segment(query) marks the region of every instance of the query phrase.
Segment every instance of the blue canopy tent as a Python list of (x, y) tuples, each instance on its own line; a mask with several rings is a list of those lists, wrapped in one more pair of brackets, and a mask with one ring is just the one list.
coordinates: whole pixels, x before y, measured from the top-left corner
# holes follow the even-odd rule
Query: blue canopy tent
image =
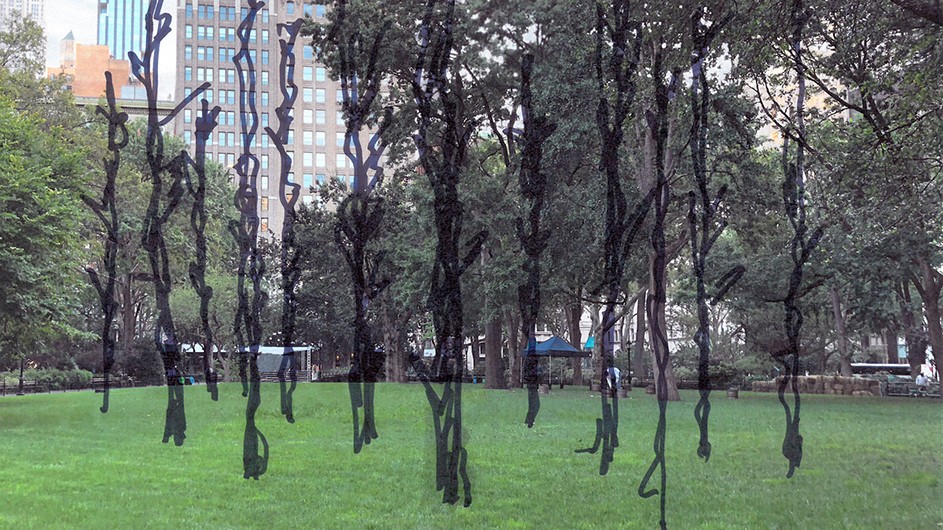
[[(577, 357), (582, 358), (591, 356), (591, 353), (577, 349), (563, 339), (557, 336), (551, 336), (550, 338), (537, 344), (533, 350), (525, 349), (521, 355), (522, 364), (524, 358), (532, 354), (538, 357), (547, 357), (552, 363), (552, 357)], [(548, 368), (548, 385), (550, 382), (550, 374)], [(561, 385), (563, 379), (562, 370), (561, 368)]]

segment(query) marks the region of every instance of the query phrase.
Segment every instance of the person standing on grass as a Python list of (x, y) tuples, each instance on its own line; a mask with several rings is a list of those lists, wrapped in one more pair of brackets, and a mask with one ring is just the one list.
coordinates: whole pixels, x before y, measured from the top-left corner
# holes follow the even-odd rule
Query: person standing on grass
[(917, 385), (919, 391), (923, 392), (927, 391), (928, 380), (926, 376), (921, 372), (917, 376), (915, 380), (915, 384)]

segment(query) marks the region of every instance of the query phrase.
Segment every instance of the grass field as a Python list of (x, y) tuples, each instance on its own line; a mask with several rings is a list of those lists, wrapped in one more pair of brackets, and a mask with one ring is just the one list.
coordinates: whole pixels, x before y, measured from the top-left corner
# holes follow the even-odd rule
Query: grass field
[[(350, 415), (346, 384), (301, 384), (294, 397), (296, 423), (288, 424), (278, 411), (278, 385), (264, 385), (257, 423), (271, 445), (268, 471), (259, 482), (242, 479), (242, 442), (245, 404), (239, 384), (222, 386), (219, 402), (212, 402), (202, 387), (187, 387), (187, 439), (183, 448), (161, 443), (166, 392), (165, 388), (114, 390), (109, 414), (99, 413), (101, 395), (87, 392), (0, 398), (0, 528), (180, 527), (371, 528), (656, 528), (659, 501), (639, 498), (635, 490), (650, 461), (657, 410), (653, 397), (634, 391), (630, 400), (621, 400), (620, 444), (608, 476), (598, 476), (598, 455), (574, 454), (574, 449), (591, 445), (600, 401), (579, 389), (557, 391), (543, 397), (538, 423), (530, 430), (523, 425), (527, 397), (523, 392), (489, 391), (466, 385), (464, 418), (474, 501), (470, 508), (444, 505), (434, 487), (434, 453), (430, 412), (420, 385), (378, 385), (377, 394), (378, 440), (357, 455), (352, 453)], [(696, 393), (669, 405), (667, 439), (667, 519), (669, 528), (943, 529), (943, 407), (938, 401), (820, 396), (804, 397), (801, 428), (805, 450), (802, 466), (791, 480), (785, 478), (787, 463), (780, 453), (785, 418), (775, 395), (744, 392), (737, 401), (715, 392), (711, 420), (712, 459), (707, 464), (696, 457), (697, 428), (692, 416)]]

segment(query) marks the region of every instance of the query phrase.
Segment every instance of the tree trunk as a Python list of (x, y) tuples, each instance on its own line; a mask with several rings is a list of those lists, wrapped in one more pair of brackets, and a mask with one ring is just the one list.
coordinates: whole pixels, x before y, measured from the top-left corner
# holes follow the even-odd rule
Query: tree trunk
[[(571, 344), (578, 349), (582, 349), (582, 337), (580, 327), (580, 322), (582, 311), (582, 304), (578, 297), (576, 297), (569, 302), (565, 308), (568, 331), (568, 337)], [(583, 385), (582, 369), (582, 358), (571, 358), (571, 364), (573, 371), (573, 386), (579, 386)]]
[(837, 338), (837, 348), (839, 356), (840, 368), (840, 375), (847, 377), (852, 377), (851, 360), (851, 353), (847, 334), (845, 317), (842, 310), (840, 297), (837, 289), (833, 285), (829, 290), (831, 300)]
[(898, 299), (901, 315), (901, 324), (903, 329), (907, 353), (907, 360), (910, 367), (912, 376), (916, 376), (920, 370), (920, 366), (925, 362), (927, 342), (924, 331), (918, 323), (913, 311), (909, 285), (905, 282), (901, 282), (898, 286)]
[(640, 293), (637, 305), (635, 345), (635, 350), (632, 364), (633, 368), (634, 376), (641, 380), (646, 379), (647, 375), (645, 368), (645, 333), (646, 329), (645, 310), (647, 298), (646, 289)]
[(486, 324), (485, 331), (485, 387), (491, 389), (502, 389), (507, 388), (504, 373), (504, 369), (502, 355), (502, 322), (496, 315)]
[(598, 304), (593, 304), (590, 308), (591, 325), (590, 329), (594, 340), (594, 346), (592, 350), (592, 358), (591, 358), (593, 369), (592, 381), (597, 381), (601, 379), (601, 374), (604, 369), (603, 346), (603, 333), (600, 326), (601, 319), (600, 314), (600, 308)]
[(897, 333), (897, 329), (893, 328), (889, 328), (884, 335), (886, 356), (887, 363), (892, 364), (898, 364), (899, 362), (897, 339), (898, 341)]
[[(658, 296), (654, 296), (660, 288), (663, 293), (666, 289), (665, 285), (655, 286), (655, 277), (657, 255), (653, 253), (650, 257), (650, 283), (649, 290), (653, 293), (649, 300), (651, 311), (650, 317), (655, 321), (650, 323), (650, 340), (652, 347), (652, 364), (656, 386), (656, 394), (665, 396), (668, 401), (681, 401), (668, 348), (667, 337), (667, 329), (665, 313), (666, 300), (658, 300)], [(660, 371), (658, 359), (669, 355), (665, 370), (665, 394), (660, 394), (658, 384)], [(665, 262), (662, 266), (661, 276), (665, 278)], [(656, 328), (661, 330), (663, 337), (656, 336)]]
[(927, 327), (929, 342), (932, 350), (938, 372), (943, 366), (943, 325), (941, 325), (941, 309), (939, 303), (940, 295), (943, 288), (943, 275), (937, 271), (924, 259), (920, 259), (919, 264), (921, 268), (923, 286), (921, 293), (923, 300), (924, 311), (927, 321)]
[(508, 341), (508, 351), (509, 379), (508, 384), (509, 388), (522, 388), (521, 373), (520, 352), (523, 348), (520, 342), (519, 337), (520, 315), (514, 310), (507, 311)]

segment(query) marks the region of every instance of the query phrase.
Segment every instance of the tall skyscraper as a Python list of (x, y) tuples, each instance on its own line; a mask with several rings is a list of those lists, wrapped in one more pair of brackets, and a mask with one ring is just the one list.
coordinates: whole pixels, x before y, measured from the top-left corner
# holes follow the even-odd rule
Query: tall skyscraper
[[(212, 84), (204, 95), (210, 106), (217, 105), (221, 107), (217, 125), (206, 147), (206, 155), (226, 167), (234, 167), (243, 149), (240, 107), (241, 85), (234, 59), (240, 52), (239, 25), (249, 11), (245, 0), (179, 0), (175, 18), (177, 62), (175, 99), (181, 100), (206, 81)], [(308, 39), (299, 36), (294, 49), (294, 80), (298, 92), (292, 113), (293, 121), (285, 149), (292, 162), (289, 179), (301, 186), (301, 203), (309, 204), (316, 199), (311, 189), (333, 178), (348, 186), (353, 184), (353, 169), (343, 150), (345, 129), (340, 94), (340, 84), (328, 78), (326, 68), (316, 62), (312, 47), (307, 45)], [(254, 66), (256, 83), (256, 103), (259, 128), (253, 140), (252, 152), (259, 161), (258, 193), (259, 233), (280, 236), (285, 213), (278, 194), (282, 157), (264, 128), (278, 129), (276, 109), (283, 101), (279, 83), (281, 58), (278, 24), (288, 24), (306, 15), (324, 21), (324, 6), (316, 6), (300, 1), (272, 0), (259, 12), (249, 36), (249, 53)], [(174, 129), (190, 146), (194, 144), (199, 102), (195, 101), (176, 117)]]
[(98, 44), (108, 46), (112, 56), (116, 59), (128, 60), (128, 53), (133, 51), (139, 53), (143, 50), (145, 37), (144, 22), (147, 10), (148, 0), (99, 0), (98, 29)]
[(0, 0), (0, 29), (6, 28), (6, 22), (13, 12), (18, 12), (27, 15), (36, 21), (45, 31), (44, 6), (45, 0)]

